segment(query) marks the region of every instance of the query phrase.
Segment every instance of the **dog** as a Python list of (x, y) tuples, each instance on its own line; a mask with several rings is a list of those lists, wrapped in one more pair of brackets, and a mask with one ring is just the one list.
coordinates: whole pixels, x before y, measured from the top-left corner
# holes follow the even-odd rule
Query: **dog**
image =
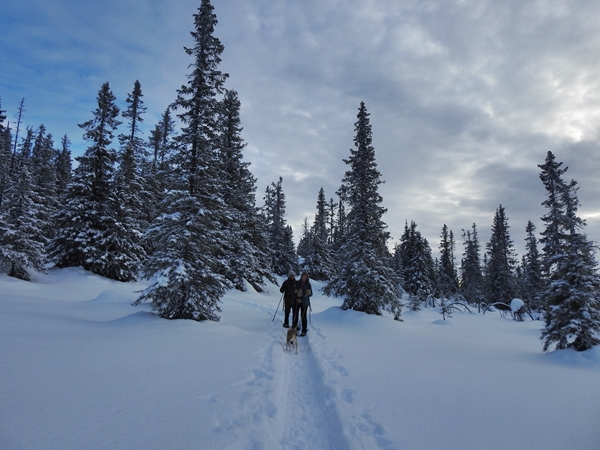
[(286, 349), (288, 350), (292, 350), (290, 349), (295, 348), (295, 352), (298, 353), (298, 351), (297, 332), (295, 328), (290, 328), (287, 330), (286, 343)]

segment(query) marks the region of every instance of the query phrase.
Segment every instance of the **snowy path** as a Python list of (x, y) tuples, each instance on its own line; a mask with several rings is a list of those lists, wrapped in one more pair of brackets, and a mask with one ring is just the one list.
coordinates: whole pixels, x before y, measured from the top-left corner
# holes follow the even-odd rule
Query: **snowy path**
[[(383, 428), (373, 420), (369, 412), (357, 412), (353, 404), (354, 391), (345, 387), (343, 382), (348, 373), (343, 360), (335, 350), (327, 345), (327, 338), (315, 323), (310, 324), (308, 336), (298, 338), (298, 352), (285, 350), (285, 331), (278, 316), (274, 322), (270, 322), (265, 337), (265, 346), (259, 350), (257, 362), (248, 379), (234, 387), (230, 397), (235, 403), (231, 405), (232, 415), (225, 413), (218, 421), (218, 429), (226, 443), (224, 448), (277, 448), (293, 450), (312, 449), (397, 449), (386, 437)], [(244, 306), (256, 310), (266, 317), (271, 317), (274, 311), (262, 305), (244, 302)], [(250, 322), (249, 327), (254, 328)]]
[[(324, 375), (310, 347), (309, 339), (305, 337), (298, 337), (299, 349), (297, 354), (293, 351), (284, 353), (280, 358), (278, 371), (276, 375), (278, 391), (276, 397), (283, 408), (278, 418), (281, 435), (279, 443), (281, 448), (298, 450), (319, 448), (326, 449), (348, 448), (342, 431), (342, 427), (334, 403), (334, 392), (323, 383)], [(284, 337), (282, 333), (280, 340), (281, 348), (274, 348), (274, 352), (280, 352), (284, 347)]]

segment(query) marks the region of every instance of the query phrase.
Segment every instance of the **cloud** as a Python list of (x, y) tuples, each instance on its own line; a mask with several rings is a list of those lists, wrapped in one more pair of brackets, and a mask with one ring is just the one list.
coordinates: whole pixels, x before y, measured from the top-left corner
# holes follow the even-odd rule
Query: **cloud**
[[(600, 31), (597, 26), (600, 4), (591, 0), (574, 2), (541, 0), (476, 1), (314, 0), (291, 2), (281, 0), (213, 1), (219, 22), (215, 33), (225, 45), (221, 69), (229, 73), (228, 88), (237, 89), (242, 105), (243, 135), (248, 144), (246, 156), (258, 181), (257, 199), (261, 200), (265, 187), (282, 176), (288, 204), (288, 218), (298, 239), (305, 216), (312, 222), (319, 188), (323, 186), (327, 197), (334, 197), (347, 166), (341, 161), (349, 155), (359, 103), (364, 100), (371, 117), (378, 167), (386, 183), (381, 186), (389, 232), (399, 239), (406, 220), (414, 220), (435, 249), (444, 222), (460, 237), (460, 230), (477, 223), (482, 241), (487, 238), (497, 205), (505, 206), (517, 250), (522, 253), (526, 221), (533, 220), (541, 232), (544, 194), (537, 168), (549, 150), (571, 168), (567, 174), (580, 182), (581, 214), (588, 217), (588, 236), (600, 241), (599, 159), (598, 144), (600, 125)], [(57, 137), (67, 132), (79, 152), (86, 146), (76, 125), (89, 119), (100, 84), (108, 80), (122, 106), (136, 79), (140, 79), (148, 111), (144, 123), (146, 135), (185, 81), (189, 60), (182, 47), (191, 44), (192, 17), (200, 3), (196, 0), (174, 2), (114, 0), (97, 3), (58, 0), (47, 4), (26, 0), (9, 0), (0, 19), (0, 36), (5, 44), (0, 50), (3, 72), (0, 88), (3, 108), (14, 114), (21, 98), (26, 96), (27, 124), (34, 126), (44, 123)]]

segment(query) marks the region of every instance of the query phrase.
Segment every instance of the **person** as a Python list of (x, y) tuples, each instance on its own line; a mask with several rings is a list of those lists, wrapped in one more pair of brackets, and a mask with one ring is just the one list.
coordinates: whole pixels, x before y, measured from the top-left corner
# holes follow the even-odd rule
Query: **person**
[(283, 327), (289, 328), (289, 317), (295, 295), (295, 284), (296, 286), (295, 273), (292, 271), (290, 271), (286, 280), (282, 284), (280, 288), (280, 292), (284, 294), (284, 318)]
[(302, 331), (300, 336), (305, 336), (307, 332), (307, 312), (310, 305), (310, 298), (312, 295), (312, 289), (307, 272), (303, 272), (300, 279), (296, 282), (295, 297), (293, 308), (293, 320), (292, 327), (298, 328), (299, 313), (301, 317)]

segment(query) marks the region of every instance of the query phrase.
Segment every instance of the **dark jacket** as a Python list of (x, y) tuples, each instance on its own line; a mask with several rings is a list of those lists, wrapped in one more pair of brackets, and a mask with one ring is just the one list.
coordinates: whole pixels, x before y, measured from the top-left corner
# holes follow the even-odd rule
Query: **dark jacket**
[(285, 294), (284, 295), (284, 299), (287, 300), (291, 300), (294, 298), (295, 294), (295, 289), (296, 281), (295, 279), (291, 279), (291, 281), (288, 277), (282, 284), (280, 288), (280, 292)]
[(306, 307), (310, 306), (310, 298), (312, 295), (312, 288), (309, 281), (303, 283), (301, 279), (296, 282), (296, 297), (302, 301), (302, 307)]

